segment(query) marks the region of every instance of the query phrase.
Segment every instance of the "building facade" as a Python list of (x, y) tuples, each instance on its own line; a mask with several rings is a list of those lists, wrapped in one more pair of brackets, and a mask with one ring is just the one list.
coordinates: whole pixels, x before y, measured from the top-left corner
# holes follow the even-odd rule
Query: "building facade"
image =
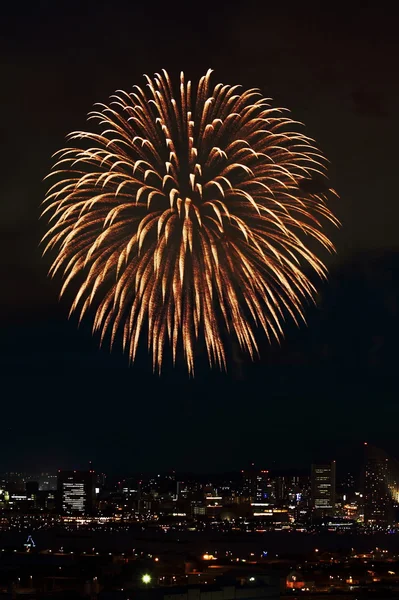
[(57, 481), (59, 512), (64, 515), (93, 515), (95, 507), (95, 490), (96, 476), (94, 471), (59, 471)]
[(336, 464), (334, 460), (330, 463), (324, 464), (316, 464), (312, 465), (311, 478), (311, 491), (312, 509), (314, 516), (319, 517), (330, 516), (334, 515), (335, 510), (336, 482)]
[(395, 519), (394, 513), (399, 499), (399, 466), (397, 461), (388, 456), (385, 451), (369, 444), (365, 443), (364, 446), (365, 451), (364, 460), (364, 491), (363, 495), (364, 507), (364, 520), (366, 524), (381, 526), (392, 524)]

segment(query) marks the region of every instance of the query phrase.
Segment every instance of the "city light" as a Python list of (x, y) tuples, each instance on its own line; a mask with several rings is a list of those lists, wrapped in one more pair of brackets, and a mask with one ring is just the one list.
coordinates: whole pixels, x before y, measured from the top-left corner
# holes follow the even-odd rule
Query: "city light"
[(149, 574), (144, 574), (142, 577), (142, 581), (144, 584), (148, 584), (150, 583), (152, 578), (151, 577)]

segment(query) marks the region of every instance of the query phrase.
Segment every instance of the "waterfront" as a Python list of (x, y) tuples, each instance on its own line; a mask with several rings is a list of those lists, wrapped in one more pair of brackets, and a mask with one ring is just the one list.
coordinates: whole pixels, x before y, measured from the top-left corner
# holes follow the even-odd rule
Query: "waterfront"
[(130, 527), (122, 531), (120, 526), (104, 531), (99, 527), (95, 530), (80, 528), (76, 530), (58, 527), (45, 530), (27, 531), (4, 531), (0, 533), (0, 548), (23, 549), (27, 537), (31, 532), (37, 550), (51, 549), (55, 551), (62, 547), (71, 551), (87, 551), (93, 548), (100, 552), (126, 552), (136, 548), (154, 553), (175, 551), (184, 554), (198, 554), (217, 550), (219, 552), (233, 551), (238, 555), (267, 552), (270, 559), (277, 554), (279, 558), (310, 554), (315, 551), (348, 552), (353, 548), (359, 552), (368, 552), (376, 547), (384, 548), (391, 552), (399, 552), (399, 536), (395, 534), (347, 534), (330, 532), (314, 534), (285, 531), (241, 534), (237, 533), (171, 531), (144, 529), (140, 526)]

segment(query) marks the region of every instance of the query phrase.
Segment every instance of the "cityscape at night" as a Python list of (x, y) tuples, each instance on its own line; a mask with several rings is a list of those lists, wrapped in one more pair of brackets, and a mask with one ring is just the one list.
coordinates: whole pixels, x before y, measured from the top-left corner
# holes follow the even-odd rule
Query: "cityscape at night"
[(297, 593), (346, 593), (399, 587), (399, 555), (395, 554), (399, 532), (399, 463), (382, 449), (363, 443), (363, 460), (358, 472), (351, 473), (334, 461), (312, 464), (306, 473), (287, 469), (281, 472), (260, 468), (254, 463), (236, 472), (198, 475), (174, 472), (117, 476), (96, 471), (91, 463), (86, 470), (59, 470), (54, 473), (3, 473), (0, 478), (0, 547), (2, 566), (0, 581), (4, 593), (56, 596), (66, 591), (97, 597), (128, 597), (152, 590), (166, 594), (182, 593), (181, 588), (220, 589), (227, 585), (242, 589), (251, 586), (252, 592), (274, 596)]
[(0, 372), (1, 378), (0, 483), (0, 600), (390, 600), (399, 600), (399, 405), (398, 400), (399, 222), (397, 144), (399, 138), (398, 17), (384, 3), (296, 2), (185, 2), (111, 0), (5, 0), (1, 13), (0, 53), (3, 91), (0, 130)]
[(107, 528), (111, 524), (124, 528), (136, 523), (166, 532), (170, 530), (200, 531), (209, 527), (222, 532), (261, 533), (271, 531), (324, 532), (371, 533), (376, 532), (395, 533), (399, 525), (399, 462), (380, 449), (364, 441), (363, 448), (363, 460), (357, 472), (348, 472), (345, 464), (339, 465), (334, 461), (313, 463), (307, 470), (286, 469), (282, 471), (262, 468), (252, 461), (245, 469), (228, 473), (206, 474), (182, 473), (172, 470), (165, 473), (112, 475), (96, 471), (90, 461), (87, 470), (72, 470), (60, 469), (55, 473), (31, 474), (14, 472), (2, 474), (0, 481), (0, 504), (2, 512), (2, 529), (17, 529), (30, 518), (34, 529), (52, 527), (55, 522)]

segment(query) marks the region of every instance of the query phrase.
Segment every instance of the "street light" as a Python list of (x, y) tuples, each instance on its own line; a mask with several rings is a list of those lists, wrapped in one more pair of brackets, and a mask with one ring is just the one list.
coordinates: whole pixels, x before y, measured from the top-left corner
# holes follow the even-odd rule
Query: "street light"
[(142, 582), (145, 584), (149, 584), (151, 581), (151, 576), (148, 574), (144, 574), (142, 577)]

